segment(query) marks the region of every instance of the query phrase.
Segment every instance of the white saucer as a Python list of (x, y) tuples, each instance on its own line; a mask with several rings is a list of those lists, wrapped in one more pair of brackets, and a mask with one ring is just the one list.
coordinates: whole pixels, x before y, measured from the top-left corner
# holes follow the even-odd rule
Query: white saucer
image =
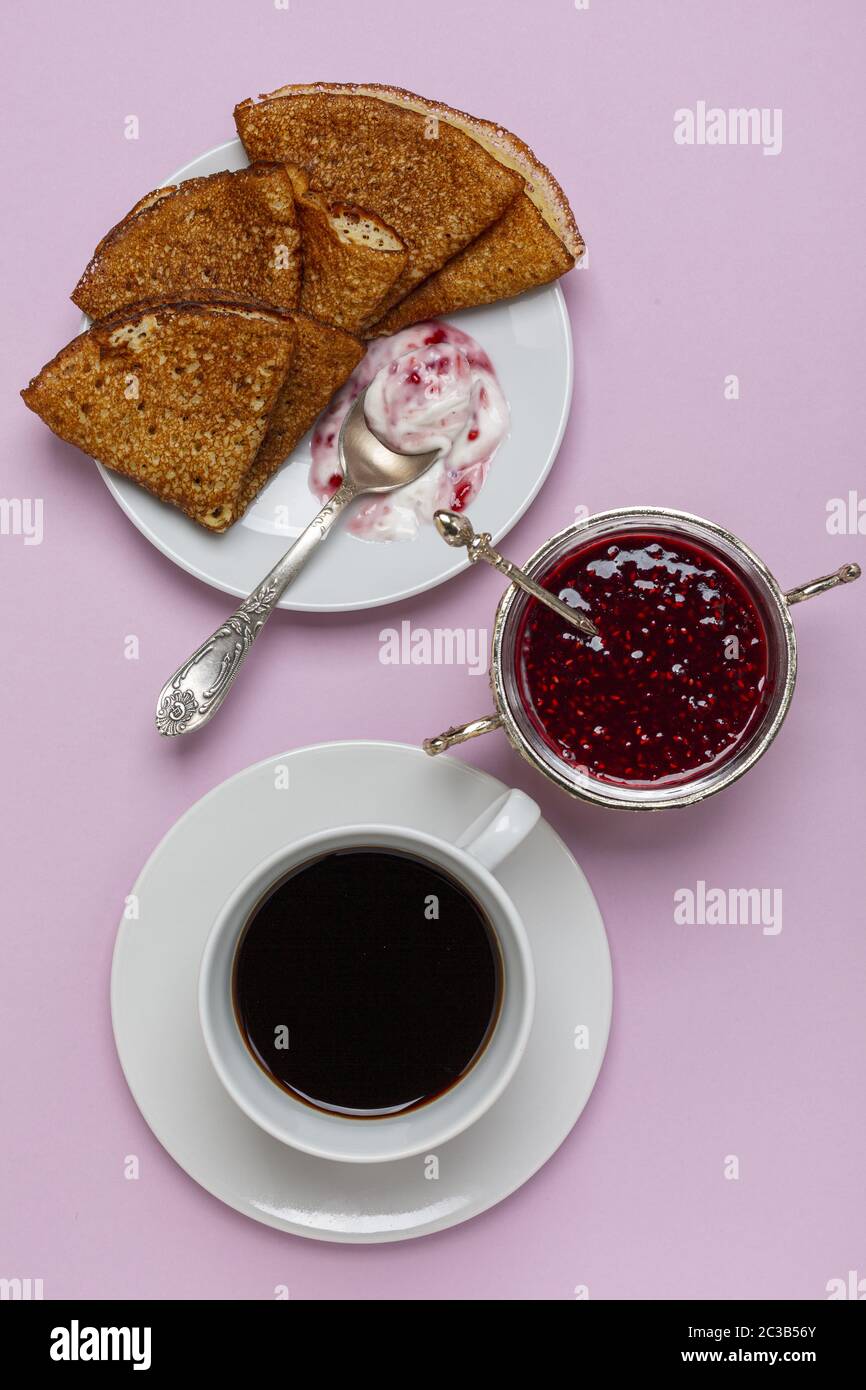
[[(531, 1177), (565, 1139), (590, 1097), (604, 1057), (612, 1009), (611, 964), (603, 922), (591, 890), (563, 842), (542, 820), (501, 870), (501, 880), (524, 917), (538, 976), (535, 1018), (526, 1052), (507, 1091), (473, 1127), (437, 1150), (439, 1177), (431, 1180), (425, 1154), (387, 1164), (355, 1165), (317, 1159), (287, 1147), (258, 1128), (230, 1099), (208, 1060), (197, 1014), (198, 969), (204, 943), (217, 912), (235, 885), (261, 859), (292, 839), (342, 824), (366, 821), (402, 824), (454, 838), (504, 790), (502, 783), (452, 758), (431, 759), (415, 747), (370, 741), (326, 744), (274, 757), (231, 778), (194, 805), (170, 831), (148, 862), (133, 890), (138, 902), (138, 920), (122, 920), (115, 947), (111, 991), (113, 1025), (120, 1061), (134, 1098), (156, 1137), (186, 1172), (220, 1200), (258, 1221), (298, 1235), (340, 1242), (373, 1243), (417, 1237), (457, 1224), (501, 1201)], [(588, 1028), (589, 1048), (575, 1048), (575, 1028)]]
[[(495, 457), (487, 481), (470, 511), (477, 529), (491, 532), (496, 542), (521, 518), (541, 487), (555, 459), (567, 421), (572, 389), (572, 347), (569, 320), (561, 290), (555, 285), (532, 291), (514, 300), (452, 315), (451, 319), (478, 340), (491, 357), (511, 408), (511, 431)], [(99, 466), (110, 492), (133, 523), (163, 554), (196, 577), (232, 595), (247, 596), (311, 519), (319, 507), (307, 484), (311, 452), (308, 435), (238, 524), (223, 535), (210, 535), (171, 506), (162, 503), (128, 479)], [(363, 541), (338, 528), (328, 541), (327, 546), (280, 600), (280, 607), (303, 611), (346, 611), (395, 602), (440, 584), (468, 566), (465, 551), (449, 550), (431, 525), (411, 541), (386, 544)], [(248, 160), (237, 139), (208, 152), (169, 177), (166, 183), (247, 166)]]

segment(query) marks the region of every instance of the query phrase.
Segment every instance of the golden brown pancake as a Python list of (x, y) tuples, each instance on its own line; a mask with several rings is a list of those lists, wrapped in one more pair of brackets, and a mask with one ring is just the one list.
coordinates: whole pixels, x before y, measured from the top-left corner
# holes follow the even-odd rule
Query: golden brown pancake
[(486, 304), (509, 298), (558, 278), (573, 266), (573, 259), (564, 245), (552, 231), (533, 202), (526, 196), (520, 196), (506, 211), (502, 218), (436, 273), (392, 308), (364, 334), (368, 337), (390, 335), (409, 325), (450, 314), (464, 308)]
[(372, 212), (342, 204), (330, 204), (322, 193), (312, 189), (305, 171), (299, 167), (287, 166), (293, 181), (302, 236), (303, 262), (300, 309), (320, 321), (356, 334), (379, 316), (392, 288), (407, 264), (408, 256), (405, 246), (392, 229)]
[[(389, 311), (368, 327), (364, 337), (394, 332), (412, 322), (512, 296), (552, 280), (569, 270), (586, 249), (565, 194), (555, 178), (524, 142), (503, 127), (402, 89), (375, 84), (317, 84), (282, 88), (281, 93), (325, 93), (334, 96), (354, 96), (386, 102), (425, 121), (425, 129), (446, 124), (474, 140), (488, 155), (521, 178), (523, 191), (486, 230), (453, 255), (417, 288), (418, 299), (402, 279), (397, 286), (404, 297), (400, 304), (392, 297)], [(240, 131), (242, 120), (253, 121), (255, 117), (239, 114), (251, 104), (244, 103), (235, 113)]]
[(25, 401), (58, 436), (177, 507), (210, 530), (223, 531), (239, 514), (239, 494), (263, 441), (294, 354), (296, 331), (292, 316), (245, 304), (189, 302), (138, 306), (97, 323), (66, 346), (21, 393)]
[(196, 299), (199, 292), (221, 292), (243, 299), (256, 299), (288, 310), (299, 306), (301, 277), (300, 238), (292, 180), (283, 164), (257, 164), (237, 172), (223, 172), (159, 189), (147, 195), (102, 239), (71, 297), (92, 319), (100, 319), (131, 303)]
[(257, 100), (245, 100), (234, 110), (237, 127), (250, 159), (282, 160), (305, 168), (313, 184), (331, 201), (371, 210), (387, 224), (406, 245), (408, 263), (388, 295), (388, 304), (396, 302), (496, 221), (524, 188), (522, 176), (495, 157), (476, 139), (457, 126), (384, 97), (384, 88), (372, 95), (362, 88), (321, 85), (284, 87)]
[(356, 338), (298, 313), (294, 317), (296, 329), (296, 347), (294, 360), (272, 414), (265, 439), (242, 487), (238, 505), (242, 513), (285, 460), (339, 387), (344, 383), (364, 354), (364, 347)]

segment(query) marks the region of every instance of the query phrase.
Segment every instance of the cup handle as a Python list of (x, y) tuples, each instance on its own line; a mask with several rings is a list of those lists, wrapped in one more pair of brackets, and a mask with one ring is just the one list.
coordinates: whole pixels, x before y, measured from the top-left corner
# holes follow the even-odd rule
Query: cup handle
[(540, 816), (540, 807), (520, 790), (512, 789), (495, 800), (460, 836), (456, 842), (456, 847), (472, 857), (492, 872), (519, 846), (534, 827)]

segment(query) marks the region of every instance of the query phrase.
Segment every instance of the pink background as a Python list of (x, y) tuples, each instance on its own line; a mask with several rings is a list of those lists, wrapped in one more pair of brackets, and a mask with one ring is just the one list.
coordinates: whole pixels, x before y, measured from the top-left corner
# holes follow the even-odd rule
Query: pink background
[[(577, 806), (536, 779), (500, 737), (479, 741), (464, 756), (533, 794), (583, 864), (607, 920), (617, 992), (611, 1047), (596, 1092), (573, 1134), (540, 1174), (506, 1204), (451, 1232), (403, 1245), (357, 1249), (310, 1243), (253, 1224), (206, 1195), (158, 1147), (128, 1095), (112, 1046), (107, 975), (122, 900), (152, 848), (190, 803), (236, 770), (282, 749), (342, 736), (412, 741), (487, 708), (484, 682), (462, 670), (380, 666), (378, 632), (408, 616), (415, 625), (489, 625), (501, 580), (474, 572), (406, 606), (343, 618), (279, 615), (239, 691), (210, 735), (180, 747), (159, 741), (152, 730), (153, 697), (176, 658), (225, 614), (226, 600), (164, 561), (119, 513), (93, 466), (49, 436), (15, 394), (78, 327), (68, 294), (99, 235), (138, 198), (195, 155), (233, 136), (233, 103), (294, 79), (383, 80), (504, 122), (522, 135), (561, 178), (591, 249), (590, 269), (565, 281), (576, 346), (575, 406), (556, 469), (506, 549), (521, 559), (575, 513), (644, 501), (696, 510), (744, 536), (788, 587), (864, 555), (864, 537), (827, 534), (826, 502), (858, 487), (864, 496), (863, 149), (866, 15), (857, 0), (732, 0), (725, 3), (543, 0), (444, 0), (415, 10), (403, 0), (291, 0), (288, 13), (266, 0), (57, 1), (3, 8), (6, 330), (2, 339), (4, 496), (45, 498), (44, 544), (0, 535), (4, 604), (2, 715), (7, 861), (3, 869), (1, 1276), (43, 1278), (46, 1296), (268, 1298), (281, 1282), (298, 1298), (569, 1298), (584, 1283), (593, 1298), (824, 1297), (827, 1280), (866, 1270), (864, 1075), (863, 703), (865, 582), (795, 610), (802, 671), (793, 710), (774, 748), (748, 778), (720, 797), (684, 813), (632, 818)], [(698, 102), (784, 108), (783, 153), (772, 159), (756, 148), (680, 148), (673, 143), (673, 111)], [(700, 879), (717, 886), (782, 888), (784, 928), (675, 926), (673, 892)], [(123, 1180), (127, 1153), (141, 1156), (141, 1180)], [(741, 399), (723, 399), (726, 374), (740, 375)], [(725, 1155), (739, 1155), (740, 1181), (724, 1180)], [(125, 635), (139, 636), (140, 660), (124, 659)], [(140, 117), (140, 140), (122, 138), (129, 113)]]

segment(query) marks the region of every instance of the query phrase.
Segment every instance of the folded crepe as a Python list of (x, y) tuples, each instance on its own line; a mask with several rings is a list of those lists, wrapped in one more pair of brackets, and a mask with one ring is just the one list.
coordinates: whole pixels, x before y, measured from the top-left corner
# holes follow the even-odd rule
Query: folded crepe
[(558, 278), (573, 267), (575, 257), (552, 231), (531, 199), (521, 195), (498, 221), (467, 248), (365, 330), (366, 338), (393, 334), (412, 324), (448, 315), (462, 309), (507, 299)]
[(331, 201), (374, 211), (406, 246), (407, 263), (387, 295), (385, 308), (398, 301), (487, 229), (523, 191), (522, 174), (496, 158), (480, 140), (457, 125), (438, 118), (431, 103), (419, 109), (393, 99), (390, 89), (319, 84), (286, 86), (257, 100), (247, 99), (234, 109), (238, 132), (251, 159), (282, 160), (305, 169), (315, 187)]
[(291, 315), (246, 304), (188, 303), (141, 305), (99, 322), (70, 342), (21, 393), (26, 404), (61, 438), (170, 503), (210, 530), (223, 531), (241, 512), (240, 494), (265, 436), (293, 358), (297, 330)]
[(311, 188), (307, 173), (299, 166), (287, 166), (294, 186), (303, 250), (303, 273), (301, 286), (300, 309), (325, 323), (356, 333), (379, 316), (393, 286), (404, 270), (408, 259), (406, 248), (395, 232), (374, 213), (341, 203), (330, 203), (322, 193)]
[(490, 155), (523, 178), (523, 190), (496, 222), (367, 330), (366, 337), (393, 333), (410, 324), (455, 312), (461, 309), (505, 299), (551, 281), (566, 273), (585, 252), (585, 246), (566, 196), (556, 179), (521, 139), (500, 126), (402, 90), (370, 84), (360, 89), (442, 122), (451, 123), (478, 142)]
[(101, 240), (72, 295), (73, 301), (93, 319), (101, 319), (132, 303), (197, 299), (199, 293), (220, 292), (244, 300), (253, 299), (291, 310), (299, 306), (301, 277), (300, 237), (293, 185), (288, 170), (281, 164), (257, 163), (246, 169), (196, 178), (149, 193)]
[(364, 355), (364, 344), (348, 334), (297, 312), (294, 317), (296, 337), (294, 358), (270, 418), (265, 438), (241, 488), (238, 501), (239, 515), (243, 512), (290, 454), (324, 408), (334, 393), (346, 380)]
[[(519, 192), (492, 222), (459, 248), (455, 243), (438, 269), (431, 269), (413, 291), (408, 275), (401, 276), (390, 296), (390, 308), (375, 321), (369, 320), (363, 335), (368, 337), (395, 332), (410, 323), (506, 298), (555, 279), (570, 269), (586, 250), (571, 209), (560, 184), (523, 141), (504, 128), (404, 90), (376, 84), (320, 84), (313, 86), (289, 86), (255, 103), (248, 100), (235, 109), (236, 123), (249, 151), (263, 154), (292, 146), (298, 163), (312, 169), (319, 156), (320, 130), (299, 99), (319, 100), (319, 122), (337, 100), (385, 104), (422, 124), (426, 135), (450, 141), (451, 133), (459, 133), (516, 178)], [(342, 152), (341, 169), (355, 159), (363, 168), (370, 149), (357, 141)], [(374, 179), (367, 178), (365, 205), (381, 213)], [(344, 131), (345, 142), (352, 142), (351, 128)], [(423, 200), (423, 186), (415, 192)]]
[(296, 312), (279, 311), (254, 302), (240, 303), (215, 295), (195, 303), (141, 305), (97, 323), (65, 347), (21, 393), (26, 403), (59, 436), (111, 468), (131, 478), (212, 531), (223, 531), (240, 517), (291, 452), (363, 356), (365, 346), (353, 336)]

